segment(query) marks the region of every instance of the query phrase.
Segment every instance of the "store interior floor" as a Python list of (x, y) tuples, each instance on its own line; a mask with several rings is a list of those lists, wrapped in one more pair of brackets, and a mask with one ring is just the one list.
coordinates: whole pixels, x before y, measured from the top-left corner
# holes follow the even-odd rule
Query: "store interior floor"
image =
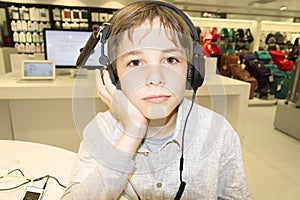
[(248, 183), (250, 191), (251, 191), (253, 200), (295, 200), (300, 198), (300, 141), (292, 138), (275, 129), (274, 130), (273, 122), (276, 110), (276, 105), (267, 106), (249, 106), (245, 135), (243, 141), (243, 148), (244, 160)]

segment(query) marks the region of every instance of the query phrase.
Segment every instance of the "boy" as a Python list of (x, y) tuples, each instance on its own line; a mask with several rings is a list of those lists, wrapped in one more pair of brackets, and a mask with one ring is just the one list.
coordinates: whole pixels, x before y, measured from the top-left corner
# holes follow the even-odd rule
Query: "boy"
[[(97, 92), (101, 99), (110, 107), (109, 111), (98, 114), (85, 128), (77, 159), (71, 177), (70, 183), (63, 196), (62, 200), (71, 199), (77, 200), (98, 199), (181, 199), (249, 199), (249, 193), (247, 189), (239, 139), (237, 135), (227, 121), (221, 116), (196, 104), (192, 107), (193, 103), (184, 98), (188, 65), (191, 61), (192, 41), (189, 28), (181, 16), (163, 4), (155, 1), (143, 1), (128, 5), (116, 13), (110, 22), (111, 31), (108, 42), (108, 53), (114, 70), (119, 80), (119, 90), (112, 82), (108, 71), (104, 70), (102, 74), (96, 69)], [(181, 159), (183, 155), (185, 161), (183, 165)]]

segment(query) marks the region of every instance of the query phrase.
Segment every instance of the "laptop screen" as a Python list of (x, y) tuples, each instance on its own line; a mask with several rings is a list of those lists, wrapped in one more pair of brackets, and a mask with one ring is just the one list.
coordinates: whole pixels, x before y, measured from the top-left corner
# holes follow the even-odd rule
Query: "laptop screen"
[(25, 60), (23, 61), (22, 70), (22, 79), (54, 79), (55, 77), (55, 65), (53, 61), (31, 60)]

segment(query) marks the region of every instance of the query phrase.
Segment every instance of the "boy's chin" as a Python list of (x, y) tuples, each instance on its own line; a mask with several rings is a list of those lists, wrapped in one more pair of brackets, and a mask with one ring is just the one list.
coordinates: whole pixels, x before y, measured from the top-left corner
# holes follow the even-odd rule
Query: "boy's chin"
[(169, 116), (167, 115), (160, 114), (156, 114), (154, 115), (145, 115), (146, 118), (150, 120), (160, 120), (165, 119)]
[(151, 120), (155, 120), (166, 119), (172, 112), (173, 114), (173, 112), (175, 108), (173, 109), (167, 109), (162, 106), (156, 105), (158, 106), (153, 106), (151, 109), (147, 110), (144, 112), (143, 111), (143, 115), (148, 119)]

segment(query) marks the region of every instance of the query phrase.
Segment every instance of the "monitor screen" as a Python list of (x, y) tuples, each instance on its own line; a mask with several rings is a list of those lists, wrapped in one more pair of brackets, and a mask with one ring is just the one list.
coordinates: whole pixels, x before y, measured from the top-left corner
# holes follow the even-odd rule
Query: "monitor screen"
[(31, 79), (54, 79), (56, 74), (55, 72), (55, 68), (54, 61), (47, 60), (49, 61), (43, 60), (22, 60), (22, 64), (21, 77), (22, 80)]
[[(73, 29), (66, 30), (62, 30), (44, 29), (45, 54), (46, 60), (54, 60), (57, 68), (76, 68), (76, 62), (81, 50), (85, 45), (91, 35), (92, 31), (84, 30), (71, 30)], [(100, 52), (100, 45), (97, 45), (85, 64), (85, 68), (95, 68), (101, 66), (99, 62)]]

